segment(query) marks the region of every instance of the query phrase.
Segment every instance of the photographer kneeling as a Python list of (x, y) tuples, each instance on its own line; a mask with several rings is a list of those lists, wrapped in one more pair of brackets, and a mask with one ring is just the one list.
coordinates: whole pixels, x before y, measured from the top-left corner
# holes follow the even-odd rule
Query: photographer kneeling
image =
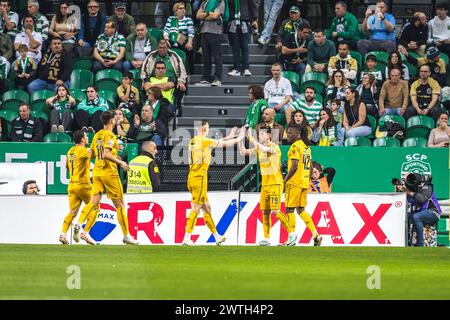
[(393, 182), (396, 186), (396, 191), (401, 192), (406, 192), (408, 202), (411, 206), (411, 214), (409, 215), (409, 219), (415, 227), (417, 235), (417, 242), (416, 246), (424, 246), (423, 229), (424, 224), (431, 225), (437, 225), (439, 219), (442, 212), (435, 194), (431, 177), (422, 175), (417, 173), (409, 173), (403, 181), (393, 180)]

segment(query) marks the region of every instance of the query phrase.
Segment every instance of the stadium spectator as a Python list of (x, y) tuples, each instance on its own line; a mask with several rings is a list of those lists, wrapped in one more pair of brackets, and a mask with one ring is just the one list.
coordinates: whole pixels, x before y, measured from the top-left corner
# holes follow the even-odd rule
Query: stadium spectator
[(9, 137), (8, 127), (8, 123), (6, 119), (1, 117), (0, 118), (0, 141), (8, 141)]
[(148, 54), (157, 48), (158, 44), (156, 39), (149, 33), (147, 27), (145, 23), (138, 23), (136, 26), (136, 34), (133, 34), (127, 37), (126, 49), (125, 54), (125, 61), (123, 66), (126, 71), (133, 69), (141, 69), (142, 65)]
[(336, 70), (341, 70), (347, 80), (355, 80), (357, 75), (358, 69), (358, 64), (356, 59), (352, 58), (349, 52), (350, 48), (348, 43), (344, 42), (340, 42), (338, 46), (338, 54), (329, 58), (328, 65), (328, 74), (331, 78)]
[(82, 14), (80, 20), (80, 29), (78, 35), (78, 46), (77, 48), (79, 56), (86, 57), (90, 57), (94, 48), (96, 41), (100, 35), (104, 33), (105, 29), (106, 19), (106, 15), (99, 12), (100, 8), (99, 3), (95, 0), (91, 0), (87, 3), (88, 13), (86, 14)]
[(124, 112), (127, 118), (131, 118), (131, 115), (139, 114), (140, 110), (140, 104), (139, 90), (132, 85), (134, 75), (130, 72), (126, 72), (122, 74), (122, 83), (117, 89), (117, 95), (120, 100), (119, 108)]
[(142, 149), (140, 155), (130, 161), (129, 165), (130, 167), (130, 173), (128, 174), (127, 193), (152, 193), (160, 190), (161, 184), (160, 172), (156, 162), (157, 146), (154, 141), (147, 141), (142, 144)]
[(7, 91), (8, 85), (8, 74), (10, 69), (10, 65), (8, 61), (4, 57), (0, 56), (0, 95)]
[(113, 133), (117, 136), (119, 140), (124, 141), (126, 141), (127, 137), (127, 133), (130, 127), (130, 124), (126, 116), (124, 116), (123, 110), (119, 108), (114, 110), (114, 112), (116, 120), (115, 125), (113, 129)]
[(186, 53), (187, 63), (189, 67), (190, 73), (193, 73), (194, 59), (193, 51), (194, 45), (195, 32), (194, 23), (191, 17), (186, 17), (186, 8), (184, 2), (178, 2), (173, 5), (173, 9), (174, 15), (169, 17), (165, 25), (163, 32), (163, 37), (168, 43), (170, 47), (179, 49)]
[(420, 55), (424, 55), (428, 36), (428, 32), (427, 19), (426, 15), (422, 12), (415, 12), (412, 19), (408, 23), (404, 24), (398, 35), (399, 49), (403, 47), (410, 51), (414, 52)]
[(336, 55), (336, 48), (334, 44), (331, 40), (326, 39), (324, 33), (322, 29), (316, 29), (314, 32), (314, 41), (311, 41), (308, 45), (307, 64), (305, 72), (322, 72), (327, 73), (328, 63), (331, 57)]
[(28, 48), (24, 43), (18, 46), (18, 51), (20, 56), (13, 64), (13, 68), (15, 76), (15, 84), (17, 89), (26, 90), (29, 83), (35, 79), (37, 73), (37, 69), (38, 65), (33, 58), (27, 56), (28, 54)]
[(240, 76), (241, 74), (245, 76), (250, 76), (252, 75), (249, 69), (249, 50), (248, 45), (250, 41), (250, 36), (252, 32), (252, 28), (251, 24), (255, 24), (258, 17), (258, 5), (257, 0), (245, 0), (241, 1), (227, 0), (229, 4), (230, 12), (230, 21), (227, 28), (230, 45), (232, 46), (233, 58), (233, 69), (227, 74), (231, 76)]
[(14, 56), (13, 43), (10, 37), (6, 34), (0, 33), (0, 56), (4, 57), (8, 62), (8, 63), (11, 62)]
[(268, 44), (272, 35), (272, 32), (279, 14), (283, 5), (284, 0), (264, 0), (264, 27), (262, 32), (260, 36), (257, 41), (259, 44), (264, 45)]
[[(219, 0), (215, 1), (203, 1), (196, 15), (197, 19), (201, 20), (201, 27), (200, 31), (201, 37), (202, 59), (203, 63), (203, 75), (200, 84), (210, 84), (213, 86), (221, 86), (223, 68), (223, 64), (221, 48), (221, 44), (223, 41), (223, 17), (225, 10), (225, 4), (224, 0)], [(215, 70), (214, 76), (211, 75), (213, 58), (214, 58)]]
[(281, 76), (282, 68), (281, 64), (277, 62), (273, 64), (271, 68), (272, 78), (265, 83), (264, 88), (264, 96), (268, 103), (270, 107), (275, 109), (276, 112), (284, 113), (289, 106), (289, 104), (293, 95), (291, 84), (289, 80)]
[(382, 72), (376, 68), (377, 64), (377, 57), (373, 54), (369, 54), (366, 58), (365, 65), (365, 69), (361, 72), (361, 76), (360, 79), (361, 81), (364, 75), (369, 73), (374, 75), (376, 82), (377, 88), (381, 88), (381, 86), (383, 83), (384, 77)]
[(54, 91), (57, 86), (65, 85), (68, 89), (70, 86), (70, 79), (73, 67), (72, 56), (63, 50), (62, 43), (60, 38), (53, 38), (51, 41), (49, 50), (45, 54), (38, 66), (37, 73), (37, 78), (28, 85), (28, 90), (31, 94), (36, 91), (46, 89)]
[(14, 142), (43, 142), (43, 130), (41, 122), (35, 117), (31, 115), (31, 110), (29, 105), (22, 103), (19, 107), (19, 117), (13, 120), (11, 124), (11, 135), (10, 140)]
[(438, 82), (431, 77), (431, 71), (429, 65), (427, 64), (420, 66), (419, 71), (420, 75), (420, 79), (416, 80), (411, 86), (410, 94), (411, 100), (411, 104), (406, 110), (403, 115), (406, 120), (415, 115), (427, 115), (431, 117), (436, 121), (441, 110), (439, 103), (440, 92), (441, 88)]
[(348, 43), (351, 50), (356, 50), (356, 44), (359, 38), (358, 25), (358, 20), (354, 15), (347, 11), (347, 4), (343, 1), (339, 1), (335, 3), (335, 12), (336, 16), (334, 17), (330, 26), (325, 32), (326, 38), (333, 41), (337, 46), (340, 42), (344, 41)]
[(431, 130), (428, 140), (428, 147), (439, 148), (448, 148), (450, 141), (450, 128), (448, 124), (448, 115), (446, 111), (441, 111), (438, 117), (438, 126)]
[(286, 40), (284, 40), (281, 48), (282, 56), (283, 66), (285, 70), (297, 72), (301, 78), (305, 72), (307, 60), (308, 46), (310, 41), (310, 37), (311, 29), (310, 25), (304, 22), (299, 26), (297, 28), (297, 33), (289, 34)]
[(371, 74), (367, 73), (363, 77), (362, 83), (357, 87), (362, 103), (363, 101), (366, 106), (368, 114), (378, 118), (379, 116), (379, 112), (377, 100), (377, 89), (375, 81), (375, 77)]
[(338, 112), (341, 107), (341, 101), (336, 99), (332, 99), (328, 101), (327, 109), (328, 107), (332, 112), (332, 114), (336, 122), (342, 124), (343, 116), (342, 112)]
[(28, 180), (23, 183), (22, 193), (25, 195), (39, 195), (40, 190), (35, 180)]
[(134, 18), (130, 15), (126, 13), (126, 4), (122, 2), (117, 2), (114, 7), (114, 15), (110, 16), (107, 20), (114, 22), (117, 27), (117, 32), (125, 37), (125, 38), (132, 34), (136, 33), (136, 24)]
[(257, 125), (256, 128), (256, 135), (259, 136), (259, 130), (262, 128), (271, 128), (272, 130), (272, 141), (277, 144), (281, 143), (282, 139), (284, 135), (284, 130), (283, 126), (275, 122), (275, 114), (276, 116), (275, 110), (271, 108), (268, 108), (263, 111), (262, 118), (262, 122)]
[(332, 182), (335, 176), (336, 171), (333, 167), (328, 167), (324, 169), (320, 163), (312, 161), (311, 179), (308, 192), (315, 193), (328, 193), (332, 191)]
[(342, 70), (336, 70), (330, 77), (328, 81), (327, 80), (326, 95), (326, 100), (335, 99), (342, 101), (345, 100), (345, 89), (349, 87), (350, 87), (350, 82), (345, 78), (344, 73)]
[(102, 69), (108, 68), (112, 68), (122, 72), (125, 53), (126, 41), (123, 35), (119, 34), (117, 31), (117, 27), (115, 23), (111, 21), (107, 21), (105, 25), (105, 32), (101, 35), (100, 35), (95, 44), (93, 55), (95, 59), (92, 69), (94, 73), (95, 73)]
[(20, 58), (19, 49), (19, 45), (25, 44), (28, 48), (27, 56), (33, 59), (37, 63), (39, 62), (42, 56), (41, 53), (43, 41), (42, 35), (38, 32), (34, 31), (35, 27), (35, 22), (34, 18), (30, 15), (26, 15), (23, 19), (23, 32), (19, 33), (16, 37), (14, 41), (14, 48), (16, 52), (16, 58)]
[(0, 33), (9, 35), (11, 41), (13, 41), (18, 32), (19, 20), (19, 15), (15, 12), (11, 11), (12, 4), (12, 0), (2, 0), (0, 3)]
[(307, 19), (301, 18), (301, 13), (300, 8), (296, 5), (292, 5), (289, 10), (289, 18), (283, 21), (280, 26), (277, 36), (276, 45), (276, 49), (281, 50), (284, 43), (290, 43), (289, 39), (288, 39), (291, 35), (295, 35), (296, 32), (298, 32), (298, 28), (302, 25), (306, 25), (311, 26)]
[(135, 115), (133, 123), (130, 128), (127, 134), (128, 137), (135, 140), (137, 143), (141, 143), (145, 141), (153, 141), (158, 146), (162, 146), (164, 137), (166, 137), (168, 132), (166, 128), (160, 119), (156, 118), (156, 119), (153, 118), (154, 112), (153, 107), (147, 104), (142, 107), (141, 112), (141, 116)]
[(316, 90), (312, 87), (306, 87), (304, 95), (294, 101), (290, 105), (286, 110), (285, 114), (287, 123), (291, 122), (291, 112), (298, 110), (302, 110), (308, 123), (312, 126), (319, 119), (320, 111), (323, 107), (321, 102), (315, 100), (316, 94)]
[(50, 112), (49, 122), (51, 130), (51, 132), (64, 132), (73, 130), (74, 117), (72, 113), (76, 106), (76, 100), (71, 96), (68, 88), (63, 85), (58, 85), (56, 91), (56, 95), (47, 99), (46, 103)]
[[(313, 130), (311, 126), (309, 124), (307, 120), (304, 112), (300, 109), (298, 109), (291, 114), (291, 118), (288, 124), (288, 125), (292, 123), (295, 125), (299, 125), (301, 127), (305, 128), (307, 132), (307, 136), (309, 140), (310, 139), (312, 138)], [(283, 141), (289, 142), (287, 140), (287, 133), (285, 129), (284, 134)]]
[(164, 61), (158, 61), (155, 65), (155, 69), (156, 71), (154, 76), (150, 77), (149, 81), (144, 84), (144, 89), (147, 93), (150, 88), (159, 88), (162, 92), (163, 97), (167, 99), (170, 103), (169, 109), (175, 113), (175, 108), (173, 107), (174, 101), (174, 92), (175, 84), (176, 80), (172, 78), (165, 75), (166, 71), (166, 67)]
[(42, 44), (45, 49), (46, 45), (46, 41), (48, 40), (49, 24), (48, 20), (45, 15), (41, 14), (39, 11), (39, 0), (28, 0), (28, 4), (27, 7), (28, 13), (22, 20), (22, 31), (25, 31), (25, 17), (32, 16), (35, 22), (34, 31), (41, 34), (43, 40)]
[(345, 136), (346, 138), (362, 136), (367, 136), (371, 133), (371, 129), (369, 121), (366, 115), (366, 107), (364, 103), (360, 101), (359, 92), (354, 88), (347, 88), (345, 92), (346, 96), (346, 101), (344, 106), (343, 121), (343, 126), (345, 130)]
[[(410, 77), (408, 67), (403, 63), (402, 62), (401, 56), (399, 51), (394, 51), (389, 55), (388, 62), (388, 63), (385, 69), (385, 76), (387, 80), (389, 77), (390, 71), (394, 68), (401, 70), (401, 79), (408, 81), (410, 80)], [(401, 50), (406, 50), (405, 48)]]
[(166, 128), (168, 128), (169, 122), (170, 117), (172, 116), (171, 112), (170, 102), (165, 98), (163, 96), (161, 89), (157, 88), (158, 87), (154, 87), (149, 89), (148, 93), (149, 99), (144, 103), (152, 106), (153, 112), (153, 120), (158, 119), (163, 123)]
[(161, 61), (165, 62), (166, 71), (165, 75), (172, 78), (176, 79), (177, 89), (181, 91), (186, 91), (186, 86), (187, 76), (184, 64), (180, 56), (173, 51), (168, 48), (168, 43), (163, 39), (158, 42), (158, 49), (151, 52), (146, 58), (143, 63), (141, 70), (141, 78), (143, 83), (148, 82), (150, 78), (154, 75), (155, 71), (155, 66), (156, 62)]
[(74, 55), (74, 49), (76, 44), (76, 40), (78, 33), (75, 25), (69, 23), (68, 18), (69, 18), (68, 11), (69, 3), (66, 1), (62, 1), (59, 6), (54, 17), (52, 18), (49, 29), (49, 35), (52, 37), (61, 39), (65, 51), (71, 55)]
[(107, 102), (104, 98), (98, 96), (98, 88), (94, 86), (90, 86), (86, 88), (87, 98), (78, 105), (76, 110), (74, 114), (74, 118), (78, 128), (87, 131), (96, 132), (103, 128), (103, 124), (101, 120), (101, 114), (105, 111), (109, 111), (109, 106)]
[(261, 85), (253, 84), (248, 86), (248, 93), (250, 104), (248, 107), (246, 117), (244, 121), (244, 126), (249, 128), (255, 129), (258, 123), (260, 122), (262, 113), (266, 109), (270, 107), (267, 102), (264, 98), (264, 89)]
[(401, 52), (406, 56), (408, 61), (413, 64), (419, 66), (426, 64), (430, 67), (431, 73), (431, 77), (438, 82), (441, 87), (445, 86), (446, 80), (446, 66), (444, 60), (440, 56), (440, 51), (435, 47), (429, 47), (426, 51), (426, 57), (422, 57), (416, 58), (411, 55), (403, 48)]
[(358, 51), (360, 52), (363, 57), (370, 51), (385, 51), (389, 53), (393, 52), (396, 48), (395, 35), (395, 30), (396, 22), (394, 16), (388, 13), (387, 14), (388, 9), (386, 0), (377, 0), (375, 11), (369, 8), (366, 10), (365, 17), (362, 23), (362, 30), (365, 32), (369, 32), (369, 40), (359, 40), (357, 44)]
[(448, 3), (443, 2), (436, 5), (436, 16), (428, 22), (429, 30), (429, 43), (434, 45), (441, 51), (447, 54), (447, 56), (450, 56), (450, 17), (448, 16), (449, 8)]
[(381, 89), (379, 97), (379, 115), (381, 116), (385, 114), (390, 115), (396, 115), (394, 114), (402, 115), (406, 110), (408, 106), (409, 98), (408, 82), (401, 79), (401, 72), (399, 68), (394, 68), (390, 70), (390, 74), (389, 79), (384, 82)]
[(320, 111), (320, 117), (314, 125), (314, 131), (312, 137), (312, 142), (317, 145), (322, 146), (343, 146), (344, 138), (344, 131), (341, 124), (335, 121), (332, 111), (328, 108), (325, 108)]

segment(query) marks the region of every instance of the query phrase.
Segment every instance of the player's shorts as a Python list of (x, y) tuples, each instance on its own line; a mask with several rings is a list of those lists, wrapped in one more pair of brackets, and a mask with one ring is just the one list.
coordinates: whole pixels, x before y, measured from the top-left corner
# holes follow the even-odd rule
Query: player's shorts
[(90, 200), (91, 196), (91, 185), (87, 183), (83, 184), (73, 183), (69, 183), (68, 187), (68, 191), (69, 203), (70, 210), (73, 210), (80, 207), (82, 201), (86, 204), (88, 204)]
[(92, 186), (92, 195), (98, 194), (102, 194), (106, 192), (108, 199), (119, 199), (123, 198), (123, 188), (119, 176), (94, 176)]
[(287, 183), (285, 189), (285, 204), (286, 208), (306, 207), (307, 201), (307, 192), (308, 192), (307, 188), (302, 188), (297, 186), (293, 184)]
[(188, 190), (191, 194), (192, 195), (192, 199), (191, 201), (196, 204), (203, 205), (204, 203), (209, 201), (207, 195), (207, 191), (208, 181), (207, 177), (203, 176), (196, 176), (194, 177), (188, 178), (187, 185)]
[(281, 208), (282, 195), (283, 191), (283, 186), (281, 185), (271, 185), (267, 186), (262, 186), (260, 196), (260, 210), (280, 210)]

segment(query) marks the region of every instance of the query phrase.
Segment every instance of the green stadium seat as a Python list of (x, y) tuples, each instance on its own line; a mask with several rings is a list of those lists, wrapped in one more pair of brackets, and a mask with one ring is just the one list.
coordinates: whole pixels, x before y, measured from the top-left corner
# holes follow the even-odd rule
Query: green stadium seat
[(92, 141), (95, 134), (95, 133), (91, 131), (87, 131), (89, 132), (86, 132), (86, 134), (88, 138), (89, 143), (90, 145)]
[(381, 137), (383, 138), (378, 138), (373, 141), (373, 146), (376, 147), (400, 147), (401, 145), (399, 140), (392, 137)]
[(353, 51), (351, 49), (349, 53), (351, 57), (357, 60), (358, 66), (358, 70), (362, 70), (363, 68), (363, 62), (362, 55), (357, 51)]
[(9, 90), (3, 94), (2, 101), (2, 105), (1, 110), (5, 110), (14, 112), (18, 113), (18, 108), (20, 104), (24, 103), (28, 104), (29, 102), (29, 94), (26, 92), (22, 90)]
[(419, 76), (418, 71), (418, 70), (417, 66), (413, 64), (408, 62), (404, 62), (404, 63), (407, 67), (409, 72), (410, 78), (411, 79), (415, 79)]
[(48, 121), (48, 116), (44, 112), (33, 110), (31, 110), (31, 115), (37, 118), (40, 118), (45, 120)]
[(34, 111), (38, 112), (42, 112), (48, 116), (49, 116), (50, 112), (46, 103), (46, 100), (51, 97), (55, 96), (55, 92), (45, 89), (44, 90), (40, 90), (32, 93), (30, 102), (31, 108)]
[(435, 122), (434, 121), (431, 117), (422, 115), (418, 115), (412, 117), (408, 119), (407, 124), (407, 136), (408, 138), (413, 137), (421, 137), (427, 139), (430, 132), (435, 126)]
[(94, 77), (93, 73), (89, 70), (79, 69), (75, 69), (72, 71), (70, 83), (71, 83), (71, 89), (77, 89), (86, 90), (87, 87), (93, 85), (94, 83)]
[(117, 93), (110, 90), (99, 90), (98, 93), (99, 97), (105, 98), (104, 99), (108, 102), (110, 109), (115, 109), (116, 107), (116, 103)]
[(291, 84), (293, 92), (299, 92), (300, 84), (300, 80), (301, 80), (299, 75), (297, 72), (289, 71), (282, 71), (282, 77), (283, 77), (289, 80)]
[(98, 71), (95, 75), (95, 83), (98, 89), (101, 90), (109, 90), (115, 92), (117, 91), (117, 87), (121, 85), (122, 81), (122, 73), (117, 70), (113, 69), (105, 69)]
[(161, 29), (155, 28), (149, 28), (149, 31), (148, 31), (152, 37), (153, 36), (157, 41), (161, 41), (159, 40), (163, 39), (163, 33)]
[(136, 87), (137, 89), (141, 91), (142, 89), (142, 80), (140, 76), (141, 69), (132, 69), (128, 71), (133, 74), (133, 80), (132, 85)]
[(305, 88), (309, 86), (313, 87), (316, 91), (316, 95), (317, 94), (323, 95), (326, 87), (327, 78), (327, 74), (323, 73), (309, 72), (310, 73), (305, 73), (302, 78), (301, 84), (299, 92), (304, 94)]
[(371, 129), (371, 133), (367, 136), (369, 139), (373, 139), (375, 137), (375, 133), (377, 125), (377, 121), (376, 118), (371, 115), (366, 115), (369, 121)]
[(369, 138), (365, 137), (353, 137), (351, 138), (347, 138), (344, 143), (345, 146), (348, 147), (354, 147), (367, 146), (371, 146), (371, 142)]
[(286, 126), (286, 118), (284, 113), (276, 113), (274, 121), (279, 124), (283, 126)]
[(78, 69), (91, 70), (93, 64), (92, 59), (93, 58), (87, 57), (81, 57), (74, 59), (73, 65), (73, 69)]
[(171, 50), (178, 54), (183, 61), (183, 62), (186, 67), (187, 63), (187, 59), (186, 54), (183, 50), (176, 48), (172, 48)]
[(86, 93), (83, 90), (79, 89), (71, 89), (71, 96), (79, 103), (86, 99), (87, 97)]
[(0, 118), (3, 118), (9, 122), (11, 122), (16, 118), (18, 117), (18, 113), (12, 111), (4, 110), (0, 110)]
[(405, 120), (402, 116), (398, 115), (385, 115), (381, 117), (380, 118), (378, 122), (378, 127), (380, 127), (387, 121), (393, 121), (400, 124), (404, 129), (406, 126)]
[(412, 147), (427, 148), (427, 139), (426, 139), (422, 137), (411, 137), (406, 139), (405, 139), (402, 146), (405, 147)]
[(444, 61), (447, 66), (449, 63), (449, 58), (445, 53), (441, 52), (440, 51), (440, 56)]
[(383, 51), (373, 51), (366, 53), (366, 54), (364, 58), (364, 62), (366, 60), (367, 56), (371, 54), (376, 56), (377, 58), (377, 62), (381, 62), (380, 61), (385, 63), (388, 64), (389, 59), (389, 55), (387, 52)]
[(47, 134), (44, 138), (44, 142), (72, 142), (72, 140), (71, 136), (65, 133), (61, 133), (55, 132), (57, 133), (51, 133)]

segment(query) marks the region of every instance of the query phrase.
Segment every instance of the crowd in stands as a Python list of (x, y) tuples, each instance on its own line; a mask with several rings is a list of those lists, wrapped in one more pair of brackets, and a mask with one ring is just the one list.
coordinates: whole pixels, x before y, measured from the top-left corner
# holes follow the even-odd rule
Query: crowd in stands
[[(40, 12), (38, 0), (29, 0), (26, 14), (19, 17), (9, 0), (0, 0), (0, 90), (3, 105), (0, 109), (1, 141), (42, 141), (48, 133), (70, 133), (79, 128), (93, 133), (101, 128), (100, 113), (114, 108), (118, 120), (114, 132), (124, 140), (141, 142), (151, 140), (162, 146), (169, 133), (169, 122), (172, 117), (181, 116), (183, 94), (187, 91), (187, 75), (193, 73), (195, 56), (201, 53), (203, 67), (201, 85), (221, 86), (223, 75), (222, 44), (226, 33), (233, 55), (233, 68), (226, 73), (232, 77), (248, 76), (250, 106), (242, 123), (255, 129), (267, 126), (279, 129), (279, 141), (286, 141), (284, 130), (292, 121), (306, 126), (313, 144), (324, 146), (344, 146), (346, 139), (360, 137), (374, 138), (375, 127), (389, 116), (403, 118), (404, 127), (416, 116), (432, 118), (434, 127), (428, 138), (428, 146), (448, 147), (450, 131), (445, 121), (450, 103), (450, 91), (447, 71), (450, 52), (450, 22), (448, 3), (437, 3), (435, 17), (429, 21), (425, 13), (417, 11), (400, 29), (385, 0), (369, 6), (361, 18), (348, 11), (345, 1), (335, 2), (335, 15), (327, 29), (312, 26), (297, 5), (289, 6), (289, 16), (282, 20), (273, 38), (276, 22), (285, 2), (281, 0), (264, 1), (264, 15), (258, 18), (259, 0), (170, 1), (170, 13), (160, 29), (148, 26), (127, 13), (125, 3), (114, 3), (114, 14), (107, 17), (96, 0), (87, 1), (85, 13), (76, 22), (69, 11), (70, 3), (64, 0), (60, 2), (51, 18)], [(252, 67), (249, 61), (249, 45), (257, 25), (262, 26), (260, 35), (255, 39), (262, 47), (274, 42), (277, 52), (277, 62), (271, 66), (271, 79), (262, 86), (252, 83)]]

